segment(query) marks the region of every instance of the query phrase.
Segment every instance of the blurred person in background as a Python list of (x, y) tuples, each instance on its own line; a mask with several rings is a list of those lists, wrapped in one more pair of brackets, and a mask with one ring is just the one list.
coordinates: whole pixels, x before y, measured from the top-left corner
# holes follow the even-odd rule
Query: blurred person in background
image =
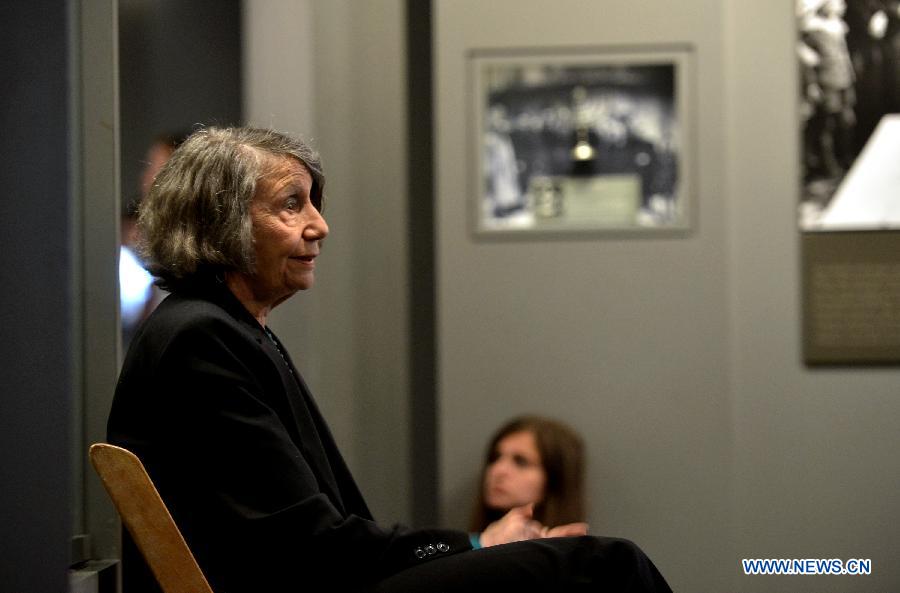
[(149, 191), (158, 173), (174, 151), (188, 136), (188, 132), (159, 134), (148, 147), (140, 178), (140, 193), (124, 207), (120, 221), (119, 292), (123, 348), (127, 347), (139, 325), (165, 297), (166, 293), (154, 284), (153, 277), (145, 268), (137, 250), (139, 235), (137, 223), (138, 210), (141, 202)]
[(560, 421), (538, 415), (526, 415), (512, 419), (498, 429), (489, 442), (481, 473), (480, 487), (470, 525), (470, 531), (480, 532), (515, 508), (533, 504), (533, 518), (543, 524), (552, 525), (582, 522), (586, 519), (584, 488), (585, 456), (583, 441), (574, 429)]

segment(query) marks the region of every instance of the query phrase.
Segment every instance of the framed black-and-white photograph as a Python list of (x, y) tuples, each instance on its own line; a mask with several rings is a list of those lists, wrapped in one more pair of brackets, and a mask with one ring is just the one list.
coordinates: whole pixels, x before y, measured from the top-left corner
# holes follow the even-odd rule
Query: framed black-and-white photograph
[(796, 53), (799, 75), (800, 194), (798, 224), (802, 236), (801, 249), (804, 362), (810, 365), (835, 365), (900, 364), (900, 343), (896, 329), (900, 324), (900, 263), (897, 246), (900, 241), (900, 0), (795, 0)]
[(796, 49), (800, 75), (799, 91), (802, 177), (800, 192), (799, 226), (802, 231), (851, 231), (900, 229), (900, 64), (900, 0), (795, 0), (795, 14), (798, 33)]
[(680, 46), (592, 48), (573, 50), (475, 50), (469, 56), (471, 89), (472, 207), (475, 234), (493, 234), (632, 231), (642, 232), (685, 231), (691, 227), (693, 162), (691, 112), (691, 48)]

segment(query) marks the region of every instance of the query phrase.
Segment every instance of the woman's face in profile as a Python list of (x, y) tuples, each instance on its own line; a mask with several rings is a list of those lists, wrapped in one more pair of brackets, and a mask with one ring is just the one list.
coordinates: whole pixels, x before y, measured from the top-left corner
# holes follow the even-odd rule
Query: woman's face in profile
[(533, 433), (528, 430), (510, 434), (500, 440), (491, 455), (484, 477), (484, 496), (487, 506), (492, 509), (505, 510), (531, 503), (538, 503), (543, 499), (546, 480), (546, 475)]
[(285, 158), (278, 161), (267, 174), (260, 179), (250, 210), (252, 220), (257, 271), (252, 278), (252, 285), (256, 295), (277, 303), (297, 291), (310, 288), (314, 284), (315, 260), (319, 253), (320, 241), (328, 234), (328, 227), (321, 215), (311, 201), (310, 196), (313, 180), (306, 167), (294, 159)]

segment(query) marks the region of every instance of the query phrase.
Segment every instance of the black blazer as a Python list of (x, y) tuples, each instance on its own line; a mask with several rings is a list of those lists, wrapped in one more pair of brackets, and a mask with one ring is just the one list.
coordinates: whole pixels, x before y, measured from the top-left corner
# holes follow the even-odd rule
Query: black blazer
[[(398, 526), (388, 529), (377, 526), (300, 374), (274, 336), (270, 337), (223, 283), (210, 280), (170, 295), (141, 327), (132, 342), (119, 379), (108, 424), (108, 441), (136, 452), (142, 460), (216, 593), (336, 590), (363, 587), (409, 567), (471, 549), (467, 533), (447, 530), (411, 530)], [(123, 557), (126, 593), (156, 588), (129, 540), (125, 542)]]

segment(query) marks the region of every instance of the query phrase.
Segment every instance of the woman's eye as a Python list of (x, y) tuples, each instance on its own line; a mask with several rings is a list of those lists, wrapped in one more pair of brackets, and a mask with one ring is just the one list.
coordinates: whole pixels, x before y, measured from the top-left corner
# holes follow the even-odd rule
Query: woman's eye
[(529, 461), (525, 458), (517, 455), (513, 457), (514, 464), (518, 467), (525, 468), (531, 465)]
[(285, 200), (284, 205), (285, 209), (294, 210), (298, 208), (299, 204), (299, 200), (294, 197), (290, 197)]

